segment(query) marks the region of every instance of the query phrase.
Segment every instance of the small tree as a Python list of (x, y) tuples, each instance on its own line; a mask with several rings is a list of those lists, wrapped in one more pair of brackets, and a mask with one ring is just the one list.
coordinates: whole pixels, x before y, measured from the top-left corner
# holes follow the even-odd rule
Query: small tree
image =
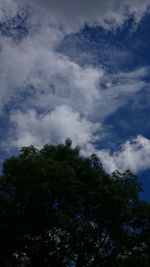
[(97, 156), (93, 155), (89, 158), (80, 157), (79, 148), (72, 149), (71, 144), (71, 140), (67, 139), (65, 145), (59, 145), (55, 146), (49, 145), (44, 146), (40, 151), (31, 146), (26, 148), (22, 148), (21, 153), (18, 157), (12, 157), (4, 162), (0, 184), (0, 266), (37, 266), (41, 267), (52, 266), (67, 267), (71, 266), (82, 267), (111, 267), (121, 267), (132, 266), (148, 267), (150, 263), (150, 205), (139, 199), (139, 193), (142, 188), (138, 182), (136, 177), (129, 171), (122, 173), (117, 171), (110, 175), (105, 172)]

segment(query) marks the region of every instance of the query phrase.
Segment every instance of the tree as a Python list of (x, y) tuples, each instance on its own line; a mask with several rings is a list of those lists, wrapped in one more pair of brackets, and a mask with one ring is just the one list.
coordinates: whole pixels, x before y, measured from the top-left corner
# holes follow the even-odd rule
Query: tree
[(40, 151), (32, 146), (21, 149), (21, 154), (17, 157), (12, 157), (6, 160), (3, 165), (3, 172), (0, 181), (0, 266), (37, 266), (42, 267), (51, 266), (68, 267), (72, 266), (79, 267), (123, 267), (132, 266), (148, 267), (150, 263), (150, 204), (139, 199), (139, 193), (142, 189), (136, 177), (129, 171), (122, 173), (117, 171), (110, 175), (106, 173), (96, 155), (93, 155), (89, 158), (82, 157), (78, 147), (73, 150), (71, 140), (67, 139), (65, 144), (55, 146), (49, 145), (45, 145)]

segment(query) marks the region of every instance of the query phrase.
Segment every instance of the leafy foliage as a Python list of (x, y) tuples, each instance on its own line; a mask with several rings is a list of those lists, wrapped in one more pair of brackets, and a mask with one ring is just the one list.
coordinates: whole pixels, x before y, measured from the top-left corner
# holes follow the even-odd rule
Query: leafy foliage
[(105, 172), (97, 156), (93, 155), (89, 158), (82, 157), (78, 147), (73, 150), (71, 140), (67, 139), (64, 145), (45, 145), (40, 151), (32, 146), (23, 148), (19, 157), (12, 157), (4, 162), (3, 171), (0, 182), (0, 266), (37, 266), (42, 267), (51, 266), (68, 267), (72, 266), (79, 267), (119, 267), (132, 266), (148, 267), (150, 263), (150, 205), (139, 199), (139, 193), (142, 189), (135, 176), (129, 171), (122, 173), (117, 171), (110, 175)]

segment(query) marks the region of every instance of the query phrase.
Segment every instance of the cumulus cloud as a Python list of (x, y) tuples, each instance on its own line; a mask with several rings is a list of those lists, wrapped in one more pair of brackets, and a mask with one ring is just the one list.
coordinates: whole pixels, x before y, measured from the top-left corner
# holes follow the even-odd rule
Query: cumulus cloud
[(11, 121), (14, 126), (11, 130), (9, 134), (10, 134), (10, 138), (8, 141), (10, 147), (20, 148), (23, 146), (28, 146), (32, 144), (37, 147), (40, 147), (47, 143), (63, 143), (68, 136), (72, 139), (74, 145), (81, 145), (83, 148), (86, 144), (94, 142), (95, 140), (94, 134), (96, 134), (100, 128), (100, 123), (93, 123), (80, 116), (80, 114), (72, 109), (71, 107), (63, 105), (57, 107), (51, 112), (44, 114), (37, 114), (34, 110), (30, 110), (29, 109), (27, 113), (23, 113), (19, 111), (14, 112), (11, 116)]
[(144, 137), (145, 136), (138, 135), (136, 138), (125, 142), (122, 146), (120, 151), (115, 152), (111, 154), (108, 150), (104, 150), (97, 152), (104, 165), (105, 168), (110, 172), (111, 172), (117, 169), (121, 171), (125, 171), (125, 170), (129, 169), (134, 172), (136, 172), (150, 168), (150, 140)]
[[(1, 53), (0, 54), (0, 58), (3, 63), (0, 67), (1, 86), (0, 97), (1, 100), (0, 105), (1, 112), (8, 102), (19, 97), (20, 97), (20, 108), (25, 104), (25, 108), (34, 107), (39, 107), (47, 109), (51, 109), (60, 104), (70, 104), (84, 114), (92, 112), (94, 106), (94, 102), (98, 97), (98, 87), (100, 79), (103, 77), (103, 70), (90, 67), (84, 68), (73, 62), (66, 57), (52, 50), (51, 43), (47, 45), (47, 37), (40, 42), (40, 36), (32, 39), (29, 38), (20, 44), (15, 44), (6, 39), (3, 44)], [(30, 92), (31, 86), (33, 93), (31, 96)]]

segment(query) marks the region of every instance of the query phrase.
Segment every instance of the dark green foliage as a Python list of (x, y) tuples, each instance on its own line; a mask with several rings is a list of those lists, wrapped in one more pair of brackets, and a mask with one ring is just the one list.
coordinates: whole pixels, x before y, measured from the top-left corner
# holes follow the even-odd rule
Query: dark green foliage
[(125, 267), (129, 266), (136, 267), (148, 267), (150, 263), (150, 205), (140, 200), (138, 195), (142, 189), (135, 176), (129, 171), (122, 173), (116, 171), (112, 175), (108, 175), (104, 170), (95, 153), (89, 158), (84, 158), (80, 156), (78, 147), (73, 150), (71, 140), (67, 139), (64, 145), (57, 146), (47, 145), (42, 149), (38, 150), (31, 146), (26, 148), (22, 148), (21, 153), (19, 157), (12, 157), (4, 162), (3, 174), (0, 181), (0, 266), (32, 266), (47, 267), (45, 266), (66, 267), (72, 266), (79, 267)]

